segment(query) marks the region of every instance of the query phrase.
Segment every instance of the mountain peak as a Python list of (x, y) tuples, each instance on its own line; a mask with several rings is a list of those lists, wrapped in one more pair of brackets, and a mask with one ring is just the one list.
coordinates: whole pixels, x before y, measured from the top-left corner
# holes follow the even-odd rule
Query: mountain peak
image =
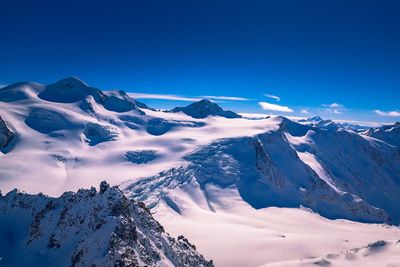
[(77, 77), (73, 76), (58, 80), (55, 84), (63, 85), (78, 86), (83, 86), (88, 87), (88, 85), (83, 81)]
[[(203, 99), (199, 101), (197, 101), (197, 103), (208, 104), (213, 104), (213, 103), (213, 102), (208, 99)], [(218, 105), (216, 104), (214, 103), (215, 105)]]
[(309, 118), (308, 118), (303, 121), (307, 122), (318, 122), (325, 121), (319, 116), (314, 116)]
[(233, 112), (228, 110), (224, 110), (217, 104), (207, 99), (202, 99), (202, 100), (192, 103), (187, 106), (183, 107), (177, 107), (173, 109), (172, 108), (172, 112), (182, 112), (189, 116), (193, 117), (194, 118), (205, 118), (209, 116), (219, 116), (227, 118), (241, 118), (241, 116)]
[(72, 103), (80, 101), (86, 98), (87, 96), (92, 95), (97, 102), (104, 98), (104, 94), (98, 89), (89, 86), (84, 82), (78, 78), (74, 77), (68, 77), (46, 86), (46, 89), (41, 92), (38, 96), (42, 99), (47, 101), (63, 103)]

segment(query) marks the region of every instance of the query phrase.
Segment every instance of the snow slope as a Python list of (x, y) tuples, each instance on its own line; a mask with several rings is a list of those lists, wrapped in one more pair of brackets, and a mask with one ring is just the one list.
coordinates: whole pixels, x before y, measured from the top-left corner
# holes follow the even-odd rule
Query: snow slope
[(267, 264), (262, 267), (270, 267), (277, 266), (281, 267), (298, 266), (314, 266), (318, 265), (323, 266), (340, 266), (344, 267), (357, 266), (373, 267), (378, 266), (400, 266), (400, 240), (395, 240), (389, 241), (379, 240), (359, 248), (355, 248), (338, 253), (331, 253), (322, 257), (296, 261), (281, 262), (274, 264)]
[(119, 189), (110, 187), (106, 182), (101, 182), (99, 193), (93, 188), (86, 190), (80, 190), (76, 193), (67, 192), (58, 198), (52, 198), (41, 195), (28, 195), (15, 190), (0, 198), (0, 266), (188, 266), (213, 266), (211, 262), (206, 261), (182, 235), (176, 240), (165, 233), (163, 228), (151, 215), (142, 203), (135, 203), (127, 199)]

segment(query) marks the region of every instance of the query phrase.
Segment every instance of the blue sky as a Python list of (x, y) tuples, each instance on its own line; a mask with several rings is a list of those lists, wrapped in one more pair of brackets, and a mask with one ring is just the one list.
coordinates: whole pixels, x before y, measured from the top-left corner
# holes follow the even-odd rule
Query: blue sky
[[(188, 104), (190, 100), (207, 96), (237, 97), (242, 99), (216, 99), (222, 106), (239, 112), (270, 113), (292, 116), (320, 115), (327, 118), (364, 121), (392, 122), (400, 119), (400, 15), (400, 1), (394, 1), (287, 0), (277, 1), (97, 1), (67, 1), (1, 0), (0, 5), (0, 84), (7, 84), (27, 80), (49, 83), (68, 76), (77, 76), (91, 85), (104, 89), (121, 89), (131, 92), (142, 93), (143, 101), (156, 107), (164, 108)], [(150, 99), (143, 94), (178, 96), (181, 100), (159, 99)], [(274, 95), (280, 98), (272, 98), (265, 95)]]

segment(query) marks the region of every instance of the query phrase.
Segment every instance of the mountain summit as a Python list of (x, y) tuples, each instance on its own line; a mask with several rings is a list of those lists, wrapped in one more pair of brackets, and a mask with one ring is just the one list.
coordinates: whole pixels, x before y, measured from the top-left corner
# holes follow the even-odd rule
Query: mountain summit
[(195, 102), (187, 106), (183, 107), (177, 107), (171, 110), (171, 111), (175, 113), (178, 112), (182, 112), (189, 116), (193, 117), (194, 118), (205, 118), (209, 116), (219, 116), (227, 118), (241, 118), (241, 116), (240, 115), (228, 110), (224, 110), (218, 105), (206, 99), (204, 99), (197, 102)]
[(80, 101), (84, 99), (90, 95), (98, 102), (99, 102), (106, 97), (101, 90), (91, 87), (79, 79), (75, 77), (70, 77), (61, 80), (49, 85), (38, 95), (41, 99), (53, 102), (66, 103), (72, 103)]

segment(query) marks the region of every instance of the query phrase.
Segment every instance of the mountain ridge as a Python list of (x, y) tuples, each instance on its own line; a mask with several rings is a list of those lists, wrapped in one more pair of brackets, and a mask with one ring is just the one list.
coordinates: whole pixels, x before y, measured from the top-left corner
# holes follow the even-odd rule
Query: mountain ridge
[(29, 266), (46, 265), (69, 266), (87, 266), (91, 265), (104, 266), (183, 266), (187, 267), (194, 266), (213, 267), (212, 261), (206, 261), (185, 238), (181, 236), (175, 239), (166, 234), (164, 229), (152, 216), (142, 203), (129, 201), (119, 189), (110, 186), (105, 182), (101, 182), (99, 193), (93, 188), (76, 192), (66, 192), (58, 198), (50, 198), (42, 194), (36, 195), (29, 195), (14, 190), (4, 196), (0, 196), (0, 221), (3, 229), (0, 230), (1, 263), (7, 266)]

